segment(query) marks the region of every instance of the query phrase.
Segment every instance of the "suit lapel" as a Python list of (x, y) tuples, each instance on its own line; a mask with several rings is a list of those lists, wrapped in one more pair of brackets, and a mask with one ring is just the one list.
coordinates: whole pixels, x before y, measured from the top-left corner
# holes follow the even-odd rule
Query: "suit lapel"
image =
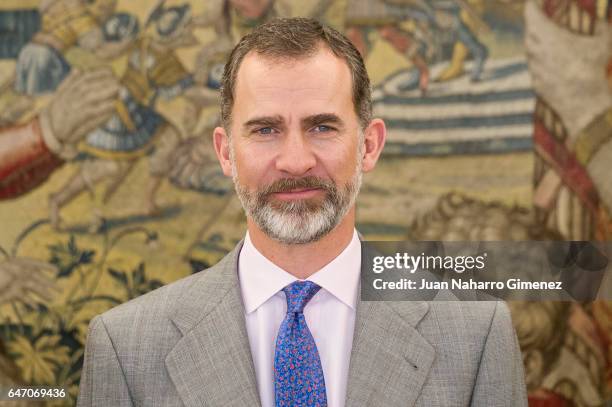
[[(411, 406), (415, 404), (434, 360), (435, 354), (434, 349), (415, 328), (429, 310), (429, 305), (424, 299), (415, 296), (415, 300), (394, 302), (380, 301), (359, 301), (357, 305), (355, 329), (350, 363), (346, 407), (371, 405), (398, 406)], [(363, 241), (362, 246), (362, 273), (364, 268), (371, 264), (371, 257), (377, 253)]]
[[(173, 322), (183, 335), (165, 359), (167, 370), (185, 406), (259, 406), (260, 404), (246, 327), (237, 273), (237, 258), (243, 243), (238, 246), (216, 265), (205, 271), (201, 275), (178, 301), (171, 318)], [(346, 407), (370, 405), (399, 406), (411, 406), (415, 403), (435, 357), (434, 349), (420, 334), (415, 327), (428, 311), (429, 307), (425, 301), (389, 302), (379, 301), (371, 302), (359, 301), (357, 308), (355, 329), (348, 381)]]
[(242, 245), (240, 243), (234, 250), (215, 266), (205, 271), (179, 300), (172, 317), (174, 323), (184, 336), (179, 341), (166, 358), (166, 368), (185, 406), (256, 406), (260, 405), (251, 353), (245, 324), (244, 311), (237, 276), (237, 257)]
[(389, 303), (385, 302), (359, 302), (357, 310), (356, 325), (350, 364), (346, 407), (371, 405), (398, 406), (412, 406), (416, 402), (434, 359), (435, 353), (433, 348), (414, 327), (428, 311), (428, 305), (424, 302)]

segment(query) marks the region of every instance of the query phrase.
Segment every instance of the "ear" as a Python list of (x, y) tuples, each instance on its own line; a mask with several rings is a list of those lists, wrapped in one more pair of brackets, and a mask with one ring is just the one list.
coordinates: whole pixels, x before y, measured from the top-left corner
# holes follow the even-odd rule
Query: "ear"
[(224, 174), (229, 177), (233, 176), (232, 175), (232, 168), (230, 160), (230, 148), (229, 144), (231, 141), (224, 128), (220, 127), (215, 127), (213, 134), (213, 140), (214, 148)]
[(386, 127), (382, 119), (373, 119), (364, 132), (364, 142), (362, 168), (363, 172), (369, 172), (374, 169), (385, 144), (386, 136)]

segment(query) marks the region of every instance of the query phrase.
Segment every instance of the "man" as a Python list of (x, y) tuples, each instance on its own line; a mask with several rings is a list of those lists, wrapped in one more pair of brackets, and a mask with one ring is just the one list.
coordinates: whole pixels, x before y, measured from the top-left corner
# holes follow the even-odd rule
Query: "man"
[(507, 308), (499, 303), (411, 302), (361, 302), (358, 297), (362, 250), (355, 228), (355, 201), (363, 173), (373, 170), (385, 142), (385, 124), (371, 117), (370, 84), (360, 53), (344, 36), (309, 19), (279, 19), (263, 24), (241, 40), (232, 52), (224, 72), (222, 91), (222, 125), (214, 131), (214, 146), (224, 174), (231, 176), (247, 215), (248, 232), (244, 240), (217, 265), (109, 311), (91, 321), (78, 405), (243, 406), (464, 406), (526, 406), (521, 359)]

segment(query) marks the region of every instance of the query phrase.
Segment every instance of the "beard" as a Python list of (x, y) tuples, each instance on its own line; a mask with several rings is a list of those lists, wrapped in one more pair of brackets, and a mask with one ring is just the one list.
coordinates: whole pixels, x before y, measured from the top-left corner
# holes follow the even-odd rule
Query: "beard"
[[(230, 157), (232, 167), (234, 186), (239, 199), (246, 213), (267, 236), (281, 243), (289, 245), (312, 243), (319, 240), (333, 230), (341, 221), (354, 204), (362, 183), (361, 154), (359, 154), (356, 167), (353, 175), (347, 183), (341, 186), (336, 185), (333, 181), (313, 176), (308, 176), (300, 178), (283, 178), (252, 192), (242, 185), (237, 176), (237, 171), (232, 151)], [(288, 192), (298, 189), (316, 189), (322, 190), (324, 194), (323, 198), (316, 198), (288, 201), (274, 199), (274, 193)]]

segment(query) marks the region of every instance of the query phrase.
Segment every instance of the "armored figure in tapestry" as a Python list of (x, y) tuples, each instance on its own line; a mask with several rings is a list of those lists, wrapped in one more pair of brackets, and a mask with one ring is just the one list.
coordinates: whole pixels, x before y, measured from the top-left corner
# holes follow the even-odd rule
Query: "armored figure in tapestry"
[(21, 51), (17, 59), (16, 66), (15, 91), (30, 95), (53, 92), (70, 71), (71, 67), (65, 57), (65, 53), (71, 48), (77, 46), (94, 52), (104, 59), (111, 59), (119, 55), (127, 45), (127, 41), (112, 43), (105, 42), (102, 27), (106, 21), (115, 11), (117, 0), (97, 0), (90, 2), (83, 0), (41, 0), (39, 7), (42, 23), (41, 29)]
[[(80, 164), (80, 170), (57, 192), (51, 195), (49, 202), (51, 223), (56, 227), (60, 227), (59, 210), (79, 194), (94, 187), (98, 182), (108, 178), (113, 179), (104, 196), (104, 201), (108, 200), (123, 181), (139, 158), (149, 155), (149, 166), (150, 176), (147, 187), (144, 208), (146, 214), (153, 215), (159, 210), (155, 201), (155, 196), (170, 167), (172, 154), (180, 139), (179, 131), (154, 109), (158, 98), (170, 99), (176, 97), (193, 84), (193, 79), (176, 56), (173, 50), (193, 43), (189, 27), (191, 15), (189, 5), (165, 8), (162, 2), (152, 13), (145, 27), (148, 31), (141, 35), (137, 19), (129, 14), (114, 15), (105, 25), (105, 34), (107, 41), (116, 42), (131, 38), (133, 42), (128, 59), (128, 65), (120, 81), (122, 86), (114, 115), (104, 124), (90, 133), (85, 139), (81, 149), (89, 156)], [(101, 219), (94, 214), (92, 225), (93, 230), (100, 226)]]

